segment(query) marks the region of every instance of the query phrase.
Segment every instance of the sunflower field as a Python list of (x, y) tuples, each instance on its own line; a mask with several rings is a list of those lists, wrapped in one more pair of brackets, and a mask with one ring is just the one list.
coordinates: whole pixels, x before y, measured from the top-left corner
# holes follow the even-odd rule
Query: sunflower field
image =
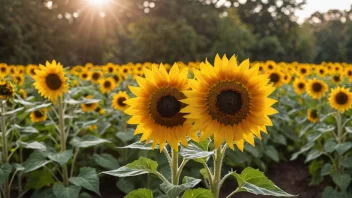
[[(171, 198), (239, 197), (251, 194), (281, 197), (308, 197), (304, 192), (289, 192), (274, 183), (264, 174), (272, 164), (302, 160), (309, 171), (309, 186), (319, 187), (321, 197), (327, 198), (334, 197), (352, 197), (352, 94), (350, 90), (352, 79), (352, 64), (327, 62), (312, 64), (276, 62), (270, 60), (261, 62), (239, 61), (235, 55), (229, 57), (216, 55), (214, 59), (198, 62), (163, 64), (147, 62), (139, 63), (95, 65), (91, 64), (64, 67), (59, 62), (53, 61), (38, 65), (14, 65), (0, 64), (1, 167), (0, 172), (1, 197), (63, 198), (115, 197), (138, 198), (166, 197)], [(283, 174), (284, 180), (291, 180), (288, 175)], [(109, 190), (116, 193), (105, 193)]]

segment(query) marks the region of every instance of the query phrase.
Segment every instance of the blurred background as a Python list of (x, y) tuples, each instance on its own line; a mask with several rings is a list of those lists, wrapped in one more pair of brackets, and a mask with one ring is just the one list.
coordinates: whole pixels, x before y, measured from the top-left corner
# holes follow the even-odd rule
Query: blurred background
[(198, 61), (203, 60), (207, 57), (214, 57), (215, 53), (237, 54), (241, 60), (248, 57), (253, 61), (258, 60), (292, 61), (318, 63), (326, 61), (352, 62), (352, 9), (350, 0), (0, 0), (0, 62), (5, 62), (9, 64), (36, 64), (55, 59), (67, 66), (87, 63), (100, 64), (111, 62), (120, 64), (130, 62), (157, 62), (172, 63), (176, 61)]

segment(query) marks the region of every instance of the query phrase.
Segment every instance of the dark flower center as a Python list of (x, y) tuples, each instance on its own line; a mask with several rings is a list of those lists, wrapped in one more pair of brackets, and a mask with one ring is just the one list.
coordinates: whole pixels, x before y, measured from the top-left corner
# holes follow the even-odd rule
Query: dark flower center
[(352, 71), (348, 71), (348, 76), (351, 76), (352, 75)]
[(98, 73), (93, 73), (92, 75), (92, 79), (95, 80), (96, 80), (100, 78), (100, 74)]
[(47, 86), (52, 90), (57, 90), (61, 87), (62, 83), (58, 75), (54, 74), (48, 74), (50, 75), (46, 76), (45, 81)]
[(35, 73), (35, 69), (31, 69), (30, 72), (33, 76), (34, 75), (37, 73)]
[(110, 88), (111, 86), (111, 82), (109, 81), (105, 81), (104, 84), (105, 89), (106, 88)]
[(333, 78), (335, 82), (339, 82), (340, 81), (340, 77), (338, 76), (334, 76)]
[(322, 86), (321, 83), (317, 82), (315, 83), (313, 83), (312, 87), (314, 92), (320, 92), (322, 90)]
[(21, 81), (21, 77), (17, 76), (16, 79), (19, 84)]
[(304, 74), (308, 71), (304, 68), (302, 68), (301, 71), (302, 74)]
[(320, 74), (324, 74), (324, 70), (322, 69), (319, 70)]
[(335, 98), (336, 102), (341, 105), (346, 104), (348, 100), (348, 97), (346, 93), (340, 92), (335, 96)]
[(298, 85), (299, 89), (303, 89), (305, 86), (305, 84), (303, 83), (299, 83)]
[(123, 73), (127, 73), (128, 71), (128, 69), (123, 69)]
[(118, 105), (122, 107), (126, 106), (127, 105), (123, 102), (127, 99), (124, 97), (122, 97), (117, 100)]
[(270, 82), (276, 83), (277, 82), (280, 80), (280, 76), (276, 73), (272, 73), (271, 75), (270, 73), (269, 79), (270, 77)]
[(268, 67), (270, 70), (274, 68), (272, 67), (274, 66), (270, 65)]
[(113, 68), (111, 67), (109, 67), (108, 70), (110, 73), (113, 72)]
[(1, 72), (5, 72), (6, 70), (5, 66), (4, 68), (3, 66), (1, 69)]
[(311, 110), (310, 115), (312, 118), (317, 118), (318, 116), (317, 111), (315, 110)]
[(83, 74), (82, 75), (83, 78), (87, 78), (89, 76), (85, 73)]
[(235, 91), (231, 90), (227, 90), (220, 93), (217, 98), (216, 104), (220, 111), (221, 111), (224, 113), (233, 115), (237, 113), (242, 107), (242, 99), (241, 94)]
[(120, 79), (118, 75), (114, 75), (113, 77), (116, 82), (119, 82)]
[(179, 112), (181, 108), (181, 104), (175, 97), (168, 95), (161, 97), (157, 103), (157, 110), (161, 117), (165, 117), (170, 118), (174, 116)]
[(43, 115), (43, 113), (39, 111), (34, 111), (34, 114), (36, 118), (41, 118)]

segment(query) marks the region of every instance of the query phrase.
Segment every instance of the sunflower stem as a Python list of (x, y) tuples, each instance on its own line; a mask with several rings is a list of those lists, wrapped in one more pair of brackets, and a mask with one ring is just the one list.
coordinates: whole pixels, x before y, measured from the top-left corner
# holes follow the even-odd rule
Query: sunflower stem
[(178, 185), (178, 176), (177, 178), (178, 170), (178, 152), (173, 149), (172, 148), (171, 156), (172, 160), (171, 175), (172, 184), (177, 185)]
[(212, 179), (211, 191), (214, 197), (215, 198), (219, 198), (220, 191), (221, 185), (221, 172), (223, 160), (224, 154), (226, 150), (226, 146), (223, 150), (220, 146), (217, 150), (216, 148), (216, 152), (214, 155), (214, 175)]
[[(344, 143), (343, 142), (343, 138), (344, 134), (343, 133), (342, 120), (342, 116), (340, 112), (338, 110), (336, 114), (337, 130), (337, 136), (336, 140), (338, 144)], [(336, 171), (340, 171), (341, 167), (342, 155), (338, 154), (337, 160), (338, 164), (337, 162), (338, 168), (337, 166), (338, 170)]]
[[(5, 116), (2, 114), (5, 114), (5, 104), (3, 100), (0, 100), (1, 114), (0, 113), (1, 121), (2, 141), (2, 162), (3, 164), (8, 163), (8, 149), (7, 140), (6, 127)], [(9, 198), (10, 196), (10, 192), (8, 180), (7, 178), (4, 183), (3, 188), (4, 198)]]
[[(65, 126), (64, 120), (64, 116), (63, 101), (61, 97), (59, 97), (58, 102), (59, 124), (60, 140), (60, 144), (61, 148), (60, 152), (65, 152), (66, 150), (66, 137), (65, 130), (64, 126)], [(67, 166), (65, 163), (62, 167), (62, 172), (63, 184), (66, 186), (68, 186), (68, 171)]]

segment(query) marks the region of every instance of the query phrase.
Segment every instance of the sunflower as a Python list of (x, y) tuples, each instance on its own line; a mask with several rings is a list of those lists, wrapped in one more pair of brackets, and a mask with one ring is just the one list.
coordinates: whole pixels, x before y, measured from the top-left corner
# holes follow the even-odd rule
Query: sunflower
[(100, 71), (94, 71), (92, 72), (91, 73), (90, 80), (94, 83), (99, 83), (101, 78), (104, 76), (102, 72)]
[(298, 68), (297, 72), (298, 76), (302, 77), (303, 78), (307, 76), (308, 74), (309, 76), (310, 71), (308, 66), (306, 65), (299, 65)]
[(26, 73), (32, 77), (36, 75), (36, 74), (35, 70), (39, 68), (35, 65), (28, 65), (26, 68)]
[(317, 110), (313, 109), (309, 109), (307, 113), (307, 117), (310, 122), (315, 123), (319, 120), (319, 118)]
[(273, 71), (276, 67), (276, 63), (274, 61), (270, 60), (268, 60), (267, 62), (266, 60), (265, 66), (265, 70), (268, 71)]
[(345, 69), (345, 76), (349, 79), (351, 79), (352, 77), (352, 67), (349, 67)]
[(273, 72), (269, 72), (268, 74), (271, 84), (272, 82), (275, 87), (280, 87), (284, 82), (284, 74), (282, 72), (278, 71), (271, 71)]
[(285, 84), (289, 84), (291, 82), (292, 76), (290, 74), (286, 73), (285, 75), (284, 73), (283, 81)]
[(14, 93), (15, 93), (13, 85), (11, 83), (7, 81), (0, 81), (0, 100), (4, 100), (13, 98), (14, 97)]
[(34, 84), (35, 87), (42, 96), (52, 101), (56, 101), (57, 98), (63, 96), (64, 92), (67, 92), (68, 90), (67, 78), (65, 77), (63, 67), (60, 63), (56, 63), (55, 59), (52, 63), (46, 62), (46, 66), (40, 65), (40, 70), (36, 70), (36, 75), (33, 77), (35, 81)]
[(4, 77), (8, 75), (9, 71), (9, 69), (7, 65), (2, 63), (0, 63), (0, 77)]
[(111, 77), (114, 79), (115, 83), (116, 84), (121, 83), (119, 82), (123, 81), (124, 78), (122, 78), (124, 77), (117, 73), (113, 73), (115, 74)]
[(32, 122), (41, 122), (46, 120), (47, 118), (47, 113), (46, 109), (39, 109), (41, 110), (36, 110), (32, 112), (31, 111), (30, 117)]
[(20, 85), (18, 86), (23, 86), (24, 82), (24, 76), (21, 74), (13, 74), (12, 77), (14, 83)]
[(124, 65), (119, 68), (119, 73), (123, 74), (125, 77), (129, 74), (131, 74), (131, 67), (127, 65)]
[(79, 75), (79, 76), (81, 80), (86, 80), (84, 81), (90, 80), (91, 75), (90, 72), (90, 71), (84, 69)]
[(125, 110), (125, 113), (133, 116), (128, 121), (129, 124), (138, 124), (135, 134), (142, 134), (141, 141), (153, 141), (153, 148), (158, 144), (160, 144), (160, 152), (164, 149), (166, 142), (177, 152), (179, 143), (188, 146), (187, 137), (188, 136), (195, 140), (199, 140), (195, 132), (191, 132), (192, 125), (184, 116), (185, 114), (179, 111), (186, 106), (179, 101), (186, 98), (183, 92), (189, 88), (187, 81), (188, 72), (188, 68), (184, 68), (180, 71), (179, 66), (175, 63), (168, 74), (162, 63), (158, 68), (155, 64), (151, 70), (144, 68), (145, 79), (136, 75), (136, 79), (140, 87), (129, 87), (132, 93), (138, 97), (130, 99), (125, 102), (125, 103), (132, 106)]
[(95, 109), (96, 112), (102, 115), (105, 114), (105, 110), (99, 106)]
[(108, 73), (114, 73), (116, 70), (116, 68), (114, 64), (110, 63), (109, 63), (104, 67), (104, 71), (106, 71)]
[(332, 81), (336, 84), (340, 84), (338, 83), (342, 81), (340, 80), (342, 80), (340, 75), (339, 74), (335, 74), (337, 75), (332, 76)]
[(317, 69), (317, 73), (321, 76), (325, 76), (328, 72), (327, 68), (323, 67), (325, 66), (321, 66)]
[(100, 81), (100, 89), (101, 93), (103, 93), (104, 94), (109, 92), (115, 89), (116, 85), (114, 79), (112, 78), (107, 78), (105, 79)]
[(314, 79), (310, 80), (309, 80), (307, 84), (307, 91), (308, 95), (309, 95), (314, 99), (318, 99), (325, 95), (325, 94), (328, 90), (328, 85), (324, 82), (320, 80)]
[(125, 101), (130, 98), (129, 97), (128, 95), (125, 91), (121, 91), (119, 92), (113, 96), (112, 103), (112, 107), (117, 110), (123, 111), (128, 107), (126, 103), (125, 102)]
[(297, 94), (303, 94), (305, 92), (306, 88), (306, 80), (300, 78), (296, 78), (294, 81), (293, 85), (294, 89)]
[(331, 91), (329, 99), (330, 106), (335, 109), (341, 112), (342, 113), (347, 110), (349, 110), (352, 106), (352, 94), (349, 90), (349, 88), (338, 87), (334, 89), (331, 89)]
[(244, 147), (244, 140), (254, 146), (254, 136), (261, 138), (260, 130), (267, 133), (266, 126), (272, 126), (272, 122), (268, 116), (278, 112), (271, 107), (277, 101), (267, 97), (275, 90), (267, 75), (259, 73), (258, 65), (249, 69), (249, 60), (243, 61), (238, 67), (236, 57), (233, 55), (229, 61), (225, 55), (222, 60), (217, 54), (213, 67), (208, 61), (200, 66), (200, 71), (194, 70), (195, 79), (189, 81), (192, 91), (184, 91), (187, 98), (180, 101), (190, 105), (180, 111), (184, 113), (190, 113), (184, 117), (194, 120), (194, 130), (201, 130), (200, 142), (214, 134), (214, 139), (215, 147), (219, 148), (225, 139), (229, 147), (234, 149), (233, 142), (235, 142), (237, 147), (242, 151)]
[(20, 97), (23, 99), (27, 98), (27, 94), (25, 90), (24, 89), (20, 89), (18, 93), (19, 93)]
[[(98, 105), (98, 103), (94, 102), (93, 103), (91, 102), (92, 103), (87, 103), (81, 104), (82, 111), (87, 112), (91, 112), (97, 109)], [(91, 99), (94, 97), (91, 95), (87, 95), (86, 97), (87, 99)]]

